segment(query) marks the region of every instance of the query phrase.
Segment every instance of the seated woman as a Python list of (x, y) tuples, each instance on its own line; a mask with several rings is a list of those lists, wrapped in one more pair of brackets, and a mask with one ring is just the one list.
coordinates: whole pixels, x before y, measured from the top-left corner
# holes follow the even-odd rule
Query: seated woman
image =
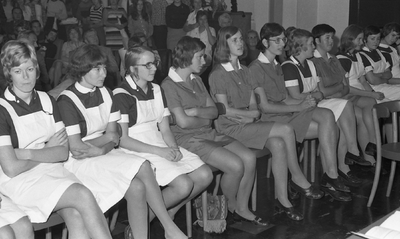
[(399, 38), (400, 30), (400, 24), (399, 24), (395, 22), (385, 24), (381, 32), (381, 34), (382, 34), (380, 43), (378, 47), (378, 48), (383, 54), (390, 65), (390, 68), (392, 75), (393, 78), (400, 78), (400, 57), (398, 51), (391, 45), (394, 45)]
[(234, 138), (248, 147), (256, 149), (262, 149), (266, 147), (272, 152), (272, 167), (275, 179), (275, 187), (277, 199), (276, 206), (283, 210), (292, 220), (302, 220), (303, 216), (295, 210), (287, 197), (287, 166), (292, 174), (292, 180), (290, 184), (309, 198), (314, 199), (319, 199), (323, 196), (323, 192), (312, 186), (307, 180), (301, 171), (298, 162), (294, 132), (292, 127), (287, 124), (272, 122), (260, 121), (261, 114), (257, 108), (256, 98), (250, 82), (250, 72), (248, 68), (240, 64), (238, 58), (243, 54), (244, 44), (242, 34), (239, 28), (232, 26), (221, 28), (218, 35), (216, 50), (214, 56), (214, 60), (216, 64), (210, 76), (210, 85), (211, 95), (215, 101), (223, 103), (226, 108), (226, 114), (219, 116), (215, 122), (217, 131), (218, 131)]
[(170, 114), (165, 101), (165, 97), (159, 85), (151, 83), (154, 78), (155, 71), (158, 63), (152, 50), (147, 47), (136, 47), (130, 49), (127, 53), (125, 59), (126, 67), (129, 73), (125, 78), (121, 85), (113, 91), (115, 103), (121, 111), (121, 120), (118, 122), (122, 129), (122, 133), (120, 146), (126, 153), (138, 155), (149, 160), (155, 169), (157, 182), (160, 186), (164, 187), (162, 191), (165, 204), (169, 210), (169, 214), (172, 218), (178, 210), (189, 201), (204, 190), (211, 183), (213, 176), (209, 167), (202, 162), (199, 157), (183, 148), (178, 147), (175, 138), (170, 129), (168, 118)]
[(319, 107), (330, 109), (334, 114), (339, 129), (338, 164), (338, 174), (344, 179), (344, 183), (350, 186), (358, 186), (362, 181), (358, 178), (355, 175), (345, 163), (345, 154), (353, 152), (359, 152), (357, 147), (356, 124), (353, 105), (350, 101), (338, 98), (330, 99), (324, 99), (320, 89), (324, 86), (319, 83), (319, 79), (314, 64), (308, 58), (312, 57), (315, 48), (312, 35), (309, 31), (301, 29), (295, 29), (289, 34), (287, 46), (289, 55), (289, 59), (282, 64), (282, 69), (284, 76), (285, 85), (289, 96), (298, 100), (304, 100), (310, 95), (315, 98), (320, 99), (316, 105)]
[(28, 216), (32, 223), (42, 223), (47, 221), (51, 213), (55, 211), (61, 215), (66, 223), (69, 230), (70, 238), (95, 238), (112, 239), (105, 219), (93, 195), (74, 175), (64, 168), (62, 162), (68, 159), (68, 141), (64, 126), (56, 102), (44, 92), (34, 90), (35, 83), (39, 72), (34, 48), (29, 44), (18, 41), (9, 41), (4, 46), (1, 53), (1, 62), (9, 85), (0, 99), (0, 133), (2, 140), (0, 146), (0, 189), (3, 195), (11, 199)]
[(66, 74), (68, 65), (69, 63), (70, 54), (77, 48), (85, 44), (82, 40), (82, 34), (81, 30), (79, 26), (71, 26), (70, 28), (69, 26), (67, 33), (69, 41), (65, 42), (62, 47), (61, 54), (61, 58), (60, 60), (56, 60), (53, 65), (49, 71), (50, 84), (51, 84), (53, 88), (57, 86), (60, 82), (63, 74)]
[(34, 239), (34, 234), (33, 229), (29, 219), (27, 215), (19, 208), (8, 198), (0, 194), (0, 238), (5, 239)]
[[(364, 158), (360, 157), (345, 158), (345, 163), (349, 164), (356, 163), (361, 164), (365, 160), (369, 161), (369, 165), (375, 161), (374, 158), (366, 156), (365, 151), (376, 150), (376, 145), (375, 132), (372, 117), (372, 108), (376, 101), (372, 98), (354, 94), (349, 86), (349, 80), (345, 72), (338, 59), (329, 53), (333, 46), (333, 39), (335, 32), (334, 28), (326, 24), (321, 24), (316, 26), (311, 30), (316, 44), (316, 48), (314, 52), (314, 57), (311, 59), (315, 66), (320, 79), (321, 91), (325, 98), (341, 98), (349, 100), (353, 103), (357, 126), (357, 138), (361, 148)], [(361, 156), (361, 151), (357, 156)]]
[[(212, 120), (218, 117), (217, 109), (206, 89), (200, 77), (193, 74), (200, 72), (205, 63), (204, 57), (205, 53), (205, 45), (197, 38), (193, 38), (185, 36), (178, 43), (174, 50), (173, 57), (173, 66), (170, 70), (167, 78), (163, 81), (162, 85), (167, 101), (168, 107), (176, 120), (176, 125), (172, 126), (172, 130), (176, 138), (179, 145), (195, 154), (199, 155), (202, 160), (208, 164), (220, 170), (224, 173), (221, 179), (221, 188), (223, 193), (228, 199), (228, 209), (234, 220), (239, 221), (248, 221), (261, 226), (265, 226), (269, 225), (266, 221), (252, 213), (248, 207), (248, 203), (253, 183), (255, 179), (255, 173), (256, 159), (254, 154), (241, 143), (227, 136), (217, 133), (211, 126)], [(285, 165), (284, 161), (280, 162), (276, 162), (276, 169), (281, 165)], [(287, 192), (283, 190), (280, 194), (287, 198)], [(284, 172), (282, 178), (288, 177)]]
[(114, 149), (119, 143), (120, 137), (117, 122), (120, 118), (120, 113), (113, 101), (112, 92), (103, 86), (106, 75), (105, 63), (106, 59), (98, 46), (88, 44), (77, 49), (71, 57), (69, 74), (77, 81), (59, 96), (58, 101), (62, 117), (65, 123), (69, 141), (71, 156), (64, 166), (78, 177), (94, 194), (102, 211), (106, 211), (124, 197), (127, 199), (128, 218), (134, 238), (148, 239), (148, 214), (147, 203), (158, 217), (165, 229), (165, 238), (187, 238), (172, 221), (166, 210), (159, 187), (155, 179), (153, 171), (149, 163), (141, 157), (124, 153), (121, 149)]
[[(296, 99), (287, 94), (281, 65), (275, 61), (276, 56), (282, 54), (287, 40), (284, 34), (284, 28), (280, 25), (276, 23), (266, 23), (262, 28), (260, 32), (260, 40), (257, 46), (261, 51), (258, 59), (252, 62), (249, 67), (250, 75), (250, 83), (260, 100), (259, 105), (262, 114), (261, 120), (267, 122), (274, 122), (287, 123), (294, 129), (296, 140), (301, 143), (305, 139), (311, 139), (318, 138), (321, 146), (321, 155), (324, 174), (320, 182), (325, 192), (331, 195), (335, 200), (344, 201), (350, 201), (351, 197), (343, 192), (350, 192), (349, 188), (345, 186), (339, 178), (337, 170), (337, 156), (336, 152), (337, 144), (337, 130), (333, 113), (328, 109), (316, 107), (316, 101), (322, 100), (322, 94), (317, 92), (313, 94), (309, 94), (302, 99)], [(292, 184), (300, 187), (292, 187), (300, 192), (306, 188)]]
[(246, 66), (248, 66), (252, 61), (256, 60), (260, 52), (260, 50), (256, 47), (258, 42), (260, 39), (258, 34), (255, 30), (251, 30), (247, 32), (245, 41), (247, 46), (247, 55), (244, 60), (245, 60)]

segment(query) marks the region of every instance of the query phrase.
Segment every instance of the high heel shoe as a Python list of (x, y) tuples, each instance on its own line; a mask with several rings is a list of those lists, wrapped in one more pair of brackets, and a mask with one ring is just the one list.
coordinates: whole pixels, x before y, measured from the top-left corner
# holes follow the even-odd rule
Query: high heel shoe
[(234, 211), (233, 216), (234, 220), (237, 222), (249, 222), (258, 226), (269, 226), (269, 222), (257, 216), (252, 220), (247, 219), (241, 216), (235, 212)]
[(366, 145), (365, 152), (365, 153), (371, 156), (376, 157), (377, 147), (375, 143), (370, 142)]
[(279, 212), (283, 212), (291, 219), (297, 221), (303, 220), (304, 219), (303, 215), (299, 212), (295, 210), (293, 206), (288, 208), (282, 205), (278, 199), (276, 199), (275, 202), (275, 207), (277, 207), (279, 211)]
[(313, 187), (313, 185), (305, 189), (299, 186), (295, 183), (292, 181), (290, 181), (290, 187), (294, 190), (302, 194), (306, 197), (310, 199), (319, 199), (323, 197), (324, 195), (324, 193), (320, 190), (316, 188)]
[(340, 176), (337, 177), (339, 178), (334, 179), (329, 177), (326, 173), (324, 173), (321, 179), (320, 185), (324, 187), (329, 188), (331, 187), (338, 191), (346, 192), (350, 192), (350, 191), (349, 187), (346, 186)]
[(355, 155), (349, 152), (347, 152), (345, 156), (345, 164), (349, 165), (353, 165), (355, 163), (362, 166), (370, 166), (371, 164), (370, 162), (366, 160), (360, 155)]

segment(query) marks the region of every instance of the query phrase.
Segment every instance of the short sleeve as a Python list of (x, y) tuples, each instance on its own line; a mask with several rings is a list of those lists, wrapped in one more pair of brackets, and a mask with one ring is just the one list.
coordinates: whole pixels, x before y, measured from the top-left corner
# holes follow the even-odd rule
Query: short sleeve
[(128, 123), (131, 127), (131, 125), (135, 125), (137, 121), (137, 114), (136, 99), (133, 97), (125, 93), (119, 93), (114, 95), (114, 101), (115, 105), (117, 105), (121, 113), (121, 119), (117, 122), (120, 123)]
[(257, 59), (250, 64), (249, 69), (250, 74), (250, 78), (249, 82), (253, 90), (259, 87), (263, 87), (264, 75), (264, 73), (261, 66), (259, 64)]
[(373, 68), (370, 61), (368, 59), (362, 52), (360, 55), (362, 60), (363, 66), (364, 64), (365, 72), (367, 73), (374, 70), (373, 69)]
[(351, 59), (347, 58), (339, 58), (339, 62), (340, 62), (343, 68), (347, 73), (350, 72), (352, 66), (352, 62)]
[(68, 96), (64, 95), (60, 95), (57, 101), (60, 113), (65, 125), (67, 134), (70, 135), (80, 134), (81, 132), (80, 125), (79, 125), (82, 120), (80, 118), (79, 110), (78, 110), (73, 102)]
[(0, 106), (0, 146), (7, 146), (12, 145), (11, 140), (11, 135), (10, 137), (11, 132), (10, 121), (11, 119), (6, 109), (2, 106)]
[(177, 91), (177, 87), (175, 82), (173, 82), (170, 78), (166, 78), (162, 83), (161, 86), (164, 93), (165, 94), (163, 94), (166, 100), (169, 109), (173, 109), (178, 107), (182, 107), (181, 101), (181, 97), (179, 95)]
[(299, 79), (301, 79), (299, 73), (298, 68), (293, 64), (289, 62), (287, 63), (282, 64), (282, 69), (284, 76), (285, 83), (285, 87), (289, 87), (298, 86), (299, 84)]

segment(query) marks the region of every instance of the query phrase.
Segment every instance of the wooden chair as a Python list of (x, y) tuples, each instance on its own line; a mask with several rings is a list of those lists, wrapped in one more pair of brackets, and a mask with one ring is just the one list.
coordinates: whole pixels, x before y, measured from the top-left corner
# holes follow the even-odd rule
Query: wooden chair
[[(373, 119), (376, 137), (377, 153), (375, 174), (373, 184), (368, 202), (366, 207), (370, 207), (373, 201), (377, 188), (379, 181), (382, 162), (382, 158), (386, 158), (392, 161), (386, 197), (390, 196), (391, 191), (396, 168), (396, 162), (400, 160), (400, 144), (398, 141), (398, 113), (400, 110), (400, 100), (396, 100), (375, 105), (372, 111), (373, 115)], [(389, 118), (390, 116), (392, 120), (393, 130), (392, 132), (393, 136), (393, 141), (385, 144), (382, 143), (381, 132), (379, 121), (380, 119)]]
[[(41, 230), (46, 229), (46, 234), (45, 238), (48, 239), (52, 239), (52, 234), (51, 227), (64, 223), (63, 219), (56, 213), (52, 213), (47, 222), (43, 223), (34, 223), (32, 224), (35, 232)], [(62, 235), (62, 239), (67, 239), (67, 229), (64, 224)]]

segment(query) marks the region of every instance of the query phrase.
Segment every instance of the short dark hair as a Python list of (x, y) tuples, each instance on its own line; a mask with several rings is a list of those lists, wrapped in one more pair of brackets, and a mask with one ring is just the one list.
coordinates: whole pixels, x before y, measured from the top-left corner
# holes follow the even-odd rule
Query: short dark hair
[(388, 23), (383, 27), (382, 32), (382, 36), (385, 37), (391, 33), (392, 31), (397, 33), (400, 34), (400, 24), (399, 24), (395, 22), (390, 22), (392, 23)]
[(54, 32), (54, 33), (58, 34), (58, 30), (51, 28), (53, 29), (47, 29), (45, 32), (45, 36), (47, 36), (50, 32)]
[[(226, 63), (230, 61), (230, 51), (229, 46), (227, 42), (228, 39), (239, 32), (243, 33), (242, 32), (239, 27), (233, 26), (228, 26), (220, 29), (218, 32), (216, 47), (214, 55), (214, 63)], [(246, 55), (247, 49), (245, 42), (243, 45), (244, 49), (243, 55)]]
[(339, 53), (344, 54), (346, 54), (355, 47), (354, 46), (353, 40), (357, 38), (357, 36), (361, 33), (363, 33), (363, 28), (357, 25), (353, 24), (351, 25), (350, 25), (344, 30), (340, 39), (339, 52)]
[(12, 14), (13, 14), (15, 10), (20, 10), (22, 14), (22, 12), (23, 12), (21, 8), (19, 7), (14, 7), (12, 10)]
[(33, 24), (35, 23), (39, 23), (39, 24), (41, 28), (41, 24), (40, 21), (36, 20), (32, 20), (30, 23), (30, 28), (32, 29)]
[(201, 10), (197, 12), (196, 17), (196, 22), (198, 23), (200, 18), (204, 16), (207, 16), (207, 13), (204, 11)]
[(199, 39), (197, 38), (193, 38), (189, 36), (183, 36), (178, 42), (173, 51), (172, 55), (172, 63), (173, 67), (178, 68), (185, 68), (191, 65), (194, 54), (206, 48), (205, 44)]
[(67, 27), (67, 32), (68, 40), (72, 40), (68, 38), (70, 37), (69, 36), (72, 30), (75, 30), (78, 34), (79, 41), (80, 40), (82, 40), (82, 29), (77, 25), (69, 25), (71, 26)]
[(107, 58), (102, 52), (99, 46), (91, 44), (84, 44), (73, 51), (70, 56), (68, 69), (68, 73), (71, 77), (77, 81), (81, 81), (81, 78), (94, 68), (100, 65), (107, 65)]
[(264, 24), (264, 25), (260, 31), (260, 39), (257, 45), (257, 50), (258, 48), (261, 52), (265, 52), (266, 48), (262, 42), (264, 38), (265, 39), (268, 40), (272, 37), (278, 36), (285, 32), (285, 30), (280, 24), (272, 22), (273, 23), (268, 23)]
[(336, 30), (331, 26), (327, 24), (319, 24), (315, 26), (314, 26), (311, 31), (315, 42), (315, 39), (319, 38), (324, 35), (330, 33), (336, 34)]
[(376, 35), (381, 33), (381, 32), (379, 28), (379, 27), (372, 25), (365, 27), (364, 30), (364, 41), (366, 41), (368, 37), (368, 36), (372, 35)]
[(308, 49), (306, 45), (307, 40), (312, 37), (312, 33), (308, 31), (303, 29), (292, 29), (292, 30), (288, 36), (288, 40), (287, 45), (289, 55), (291, 55), (296, 56), (300, 54), (302, 50), (307, 51)]

